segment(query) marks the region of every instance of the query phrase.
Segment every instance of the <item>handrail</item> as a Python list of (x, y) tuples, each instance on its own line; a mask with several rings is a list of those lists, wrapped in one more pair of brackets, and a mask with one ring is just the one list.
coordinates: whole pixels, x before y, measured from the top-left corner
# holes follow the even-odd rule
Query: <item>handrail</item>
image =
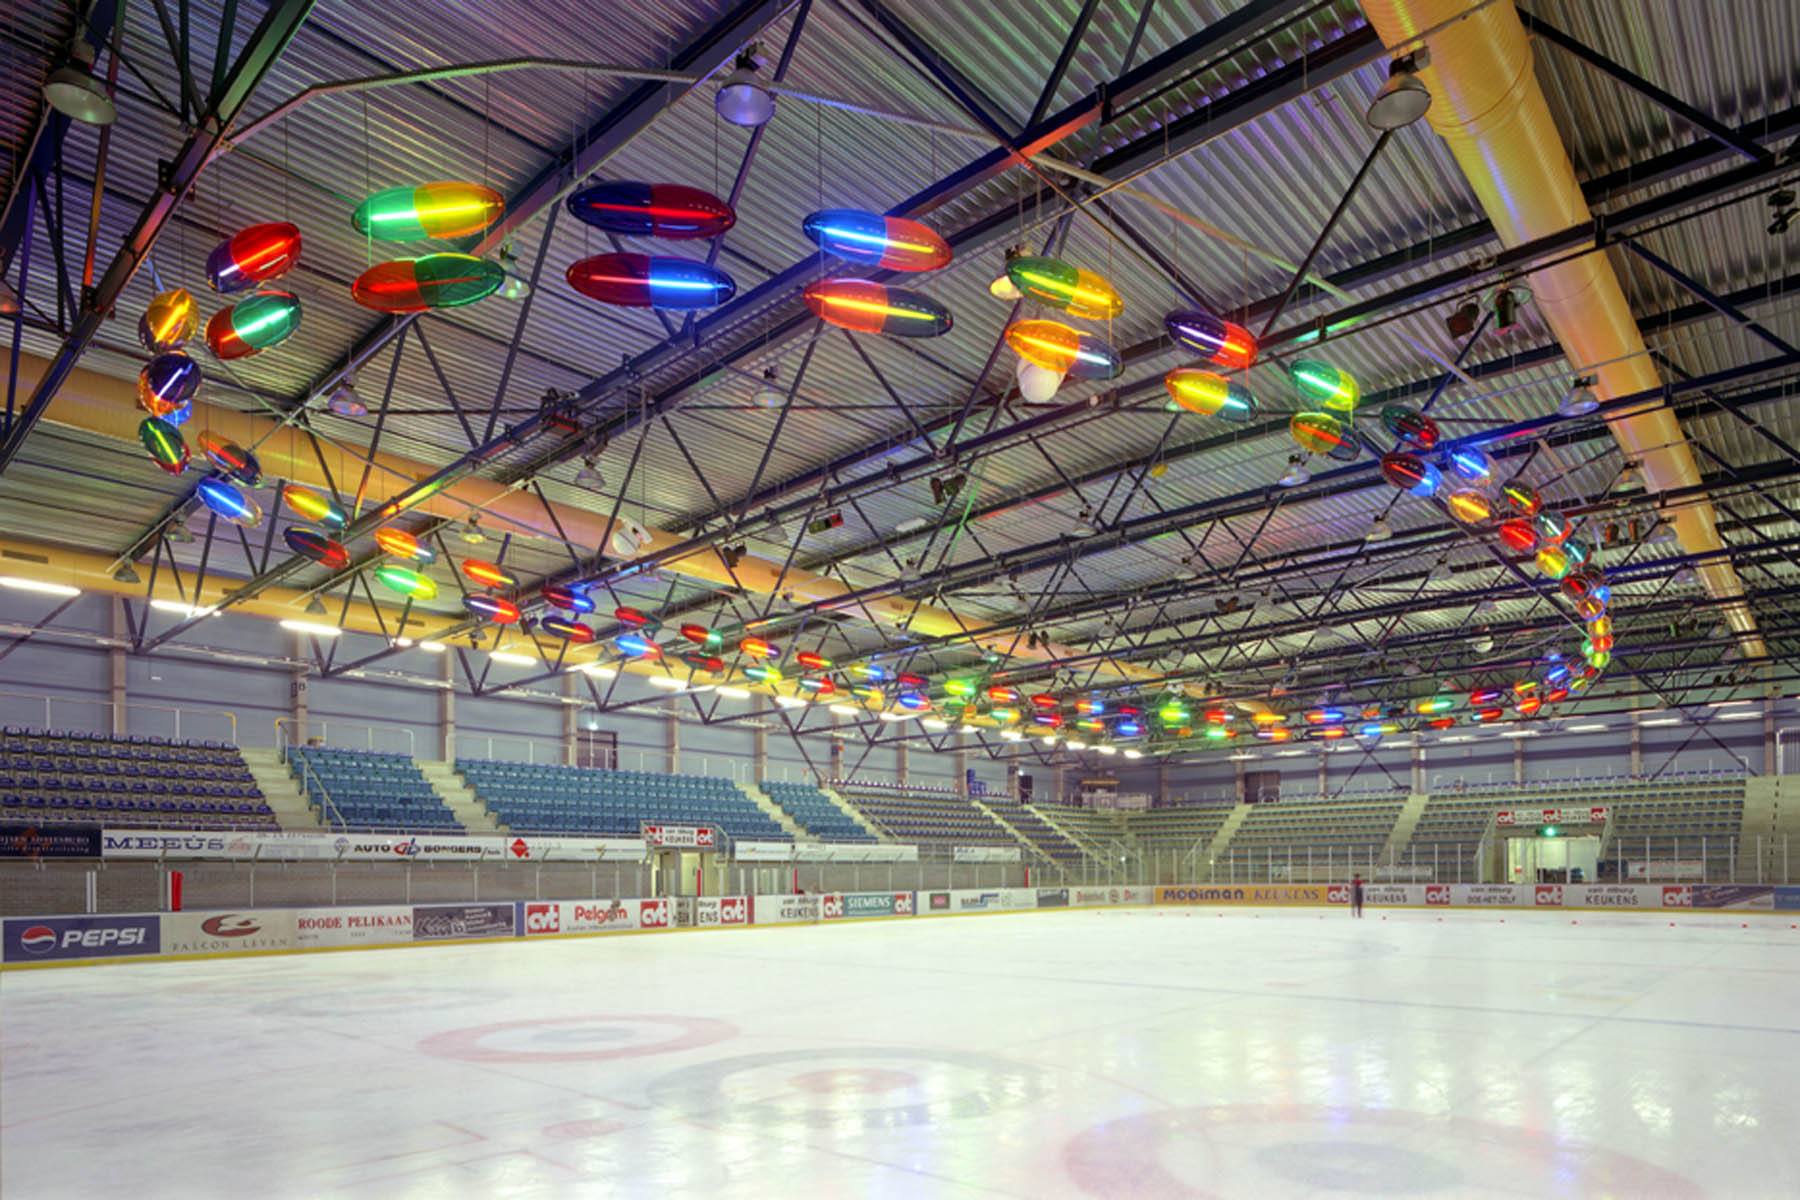
[[(339, 721), (337, 725), (364, 729), (366, 733), (366, 750), (374, 754), (373, 735), (377, 729), (404, 734), (408, 743), (407, 758), (416, 759), (416, 735), (413, 729), (403, 725), (380, 725)], [(277, 750), (285, 759), (285, 747), (298, 745), (295, 739), (299, 724), (294, 718), (279, 717), (274, 720)], [(321, 721), (315, 722), (310, 720), (306, 722), (308, 730), (316, 729), (318, 734), (308, 734), (321, 739), (320, 749), (344, 748), (329, 746), (331, 722)]]
[(322, 780), (302, 755), (296, 760), (301, 768), (302, 793), (310, 799), (311, 791), (307, 784), (308, 779), (317, 784), (322, 801), (319, 806), (321, 815), (329, 815), (329, 819), (335, 822), (334, 829), (339, 832), (348, 831), (349, 824), (337, 808)]
[[(46, 731), (54, 727), (53, 707), (56, 702), (103, 707), (116, 716), (121, 706), (127, 713), (133, 710), (171, 712), (175, 715), (173, 737), (181, 739), (181, 716), (182, 712), (213, 713), (225, 717), (230, 727), (229, 741), (233, 746), (238, 744), (238, 719), (234, 710), (219, 708), (168, 705), (126, 702), (122, 706), (111, 700), (91, 699), (0, 689), (0, 697), (9, 697), (41, 702), (44, 706), (44, 727)], [(108, 734), (117, 723), (116, 719), (109, 723)]]

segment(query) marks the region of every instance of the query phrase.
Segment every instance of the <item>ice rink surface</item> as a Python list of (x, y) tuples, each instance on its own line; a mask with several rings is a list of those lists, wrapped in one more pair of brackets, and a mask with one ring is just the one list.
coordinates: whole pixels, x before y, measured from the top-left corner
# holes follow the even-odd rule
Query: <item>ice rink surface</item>
[(0, 1196), (14, 1198), (509, 1197), (1791, 1197), (1800, 1194), (1800, 939), (1785, 916), (1372, 913), (1139, 909), (943, 919), (14, 972), (0, 975)]

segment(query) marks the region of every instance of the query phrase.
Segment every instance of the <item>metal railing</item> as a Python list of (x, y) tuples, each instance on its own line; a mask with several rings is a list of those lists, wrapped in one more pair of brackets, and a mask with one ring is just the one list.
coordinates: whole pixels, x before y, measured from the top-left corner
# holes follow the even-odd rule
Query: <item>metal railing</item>
[[(73, 729), (110, 736), (121, 723), (116, 720), (121, 707), (127, 718), (123, 724), (129, 732), (177, 739), (191, 738), (238, 744), (236, 711), (197, 706), (178, 706), (127, 702), (123, 707), (109, 700), (46, 695), (41, 693), (0, 690), (0, 724), (38, 725), (41, 710), (41, 729)], [(147, 724), (156, 728), (132, 729), (132, 713), (157, 713), (159, 717)], [(85, 719), (72, 719), (68, 714), (71, 709), (79, 714), (88, 709)], [(31, 714), (14, 719), (13, 712)], [(59, 706), (64, 715), (58, 719)], [(103, 720), (91, 719), (98, 714)]]
[[(330, 830), (342, 832), (348, 829), (348, 824), (330, 797), (329, 790), (304, 757), (293, 760), (300, 768), (300, 788), (302, 795), (308, 799), (309, 803), (318, 808), (322, 820)], [(319, 799), (313, 800), (312, 786), (317, 786)], [(284, 761), (288, 761), (284, 751)]]
[[(343, 749), (387, 753), (403, 753), (409, 758), (416, 758), (416, 736), (412, 728), (341, 721), (336, 722), (307, 720), (304, 745), (299, 738), (298, 725), (292, 718), (281, 717), (274, 720), (276, 750), (284, 762), (291, 748)], [(394, 740), (380, 747), (376, 745), (376, 733)], [(404, 737), (405, 750), (399, 749), (401, 737)]]

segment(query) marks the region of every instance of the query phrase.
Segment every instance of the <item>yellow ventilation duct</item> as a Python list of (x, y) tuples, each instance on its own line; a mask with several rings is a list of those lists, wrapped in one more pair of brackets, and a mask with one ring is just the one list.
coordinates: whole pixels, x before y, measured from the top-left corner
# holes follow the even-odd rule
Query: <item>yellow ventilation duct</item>
[[(1448, 145), (1504, 245), (1511, 247), (1588, 222), (1591, 215), (1535, 74), (1531, 46), (1512, 0), (1497, 0), (1466, 16), (1468, 0), (1362, 0), (1362, 9), (1387, 47), (1410, 50), (1423, 30), (1430, 60), (1417, 74), (1433, 96), (1427, 119)], [(1531, 293), (1572, 365), (1596, 378), (1596, 393), (1604, 400), (1662, 386), (1609, 259), (1594, 252), (1530, 274)], [(1699, 485), (1701, 479), (1692, 450), (1674, 414), (1666, 406), (1609, 418), (1608, 424), (1628, 459), (1639, 461), (1649, 492)], [(1733, 565), (1721, 559), (1697, 569), (1711, 597), (1727, 602), (1724, 613), (1749, 658), (1766, 653)], [(1711, 503), (1679, 504), (1670, 515), (1682, 549), (1690, 555), (1722, 549)]]

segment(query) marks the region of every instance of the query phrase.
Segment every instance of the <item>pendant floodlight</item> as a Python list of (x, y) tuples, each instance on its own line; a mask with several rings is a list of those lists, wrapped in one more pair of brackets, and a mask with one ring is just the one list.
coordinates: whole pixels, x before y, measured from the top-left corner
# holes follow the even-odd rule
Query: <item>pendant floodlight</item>
[(1284, 487), (1293, 487), (1302, 485), (1310, 481), (1311, 476), (1304, 464), (1303, 456), (1294, 456), (1289, 459), (1288, 470), (1277, 482)]
[(366, 416), (368, 412), (367, 405), (355, 394), (353, 378), (345, 377), (328, 397), (327, 406), (332, 413), (341, 417), (356, 418)]
[(736, 59), (733, 70), (724, 79), (715, 97), (715, 109), (719, 117), (732, 124), (748, 128), (761, 127), (773, 118), (775, 105), (775, 98), (757, 77), (756, 46), (752, 45)]
[(582, 460), (583, 464), (574, 477), (574, 482), (577, 486), (581, 486), (596, 490), (603, 488), (605, 483), (603, 476), (597, 467), (595, 458), (587, 457)]
[(763, 371), (762, 381), (753, 396), (753, 404), (758, 407), (768, 409), (781, 408), (786, 401), (788, 395), (778, 385), (778, 369), (772, 366)]
[(96, 126), (109, 126), (117, 119), (116, 107), (105, 86), (93, 73), (94, 49), (78, 37), (70, 47), (70, 61), (54, 70), (42, 85), (46, 102), (58, 112), (78, 122)]
[(530, 282), (523, 273), (519, 271), (517, 256), (509, 242), (497, 252), (495, 261), (505, 274), (496, 294), (502, 299), (515, 301), (522, 300), (530, 294), (531, 290)]
[(1596, 411), (1599, 406), (1599, 401), (1593, 390), (1594, 378), (1590, 376), (1583, 376), (1572, 381), (1568, 392), (1559, 404), (1558, 409), (1559, 414), (1565, 417), (1576, 417), (1586, 415)]
[(1391, 131), (1404, 128), (1416, 122), (1425, 115), (1432, 102), (1431, 93), (1417, 77), (1417, 71), (1429, 62), (1427, 52), (1420, 50), (1412, 54), (1396, 58), (1390, 62), (1388, 78), (1370, 103), (1366, 113), (1366, 123), (1376, 130)]

